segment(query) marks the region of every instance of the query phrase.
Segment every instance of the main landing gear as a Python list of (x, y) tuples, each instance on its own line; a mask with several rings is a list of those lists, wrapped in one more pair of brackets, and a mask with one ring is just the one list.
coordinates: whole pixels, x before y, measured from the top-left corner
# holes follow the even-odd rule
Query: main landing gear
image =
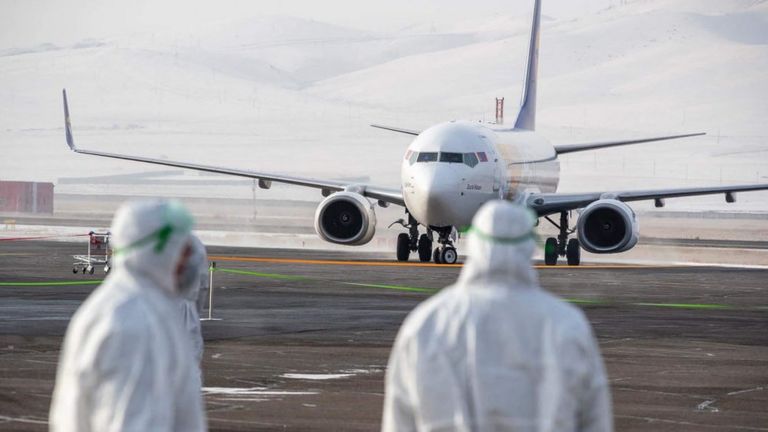
[[(402, 218), (390, 225), (399, 224), (408, 229), (408, 233), (402, 233), (397, 236), (397, 260), (402, 262), (408, 260), (412, 252), (417, 252), (420, 262), (428, 262), (432, 259), (436, 263), (454, 264), (457, 261), (458, 255), (451, 239), (452, 228), (448, 227), (428, 229), (426, 233), (419, 235), (418, 222), (408, 213), (408, 224)], [(432, 249), (434, 236), (433, 231), (438, 234), (438, 242), (441, 246)]]
[(551, 237), (546, 240), (544, 248), (545, 265), (556, 265), (559, 256), (565, 256), (567, 260), (568, 265), (576, 266), (580, 265), (581, 255), (581, 250), (579, 240), (574, 238), (569, 240), (568, 236), (574, 233), (576, 229), (569, 229), (569, 216), (568, 212), (561, 212), (559, 225), (547, 216), (544, 217), (559, 230), (559, 234), (557, 238)]
[(393, 223), (390, 227), (395, 224), (399, 224), (408, 229), (408, 233), (402, 233), (398, 235), (397, 242), (397, 257), (398, 261), (408, 261), (411, 252), (417, 252), (421, 262), (427, 262), (431, 260), (432, 242), (432, 233), (429, 229), (426, 234), (419, 235), (418, 226), (418, 222), (409, 214), (407, 224), (401, 219)]

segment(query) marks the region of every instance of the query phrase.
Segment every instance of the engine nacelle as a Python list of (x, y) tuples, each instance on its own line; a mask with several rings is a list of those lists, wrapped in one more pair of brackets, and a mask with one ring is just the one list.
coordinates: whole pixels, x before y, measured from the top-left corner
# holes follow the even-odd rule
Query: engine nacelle
[(315, 230), (320, 237), (328, 242), (347, 245), (362, 245), (368, 243), (373, 237), (375, 233), (376, 218), (373, 205), (364, 197), (358, 193), (343, 191), (332, 194), (322, 201), (316, 210), (315, 219)]
[(578, 220), (578, 237), (583, 248), (591, 253), (613, 253), (624, 252), (635, 246), (639, 237), (639, 228), (636, 216), (633, 210), (623, 202), (613, 199), (602, 199), (589, 204), (581, 213)]

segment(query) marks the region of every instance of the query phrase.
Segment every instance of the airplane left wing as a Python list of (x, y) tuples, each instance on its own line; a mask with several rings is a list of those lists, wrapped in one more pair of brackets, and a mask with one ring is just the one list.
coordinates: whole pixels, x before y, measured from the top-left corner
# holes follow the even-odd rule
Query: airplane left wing
[(259, 187), (267, 189), (275, 182), (320, 189), (326, 194), (341, 191), (351, 187), (358, 189), (361, 194), (384, 203), (405, 206), (401, 191), (371, 185), (348, 183), (335, 180), (329, 180), (300, 177), (214, 166), (129, 155), (86, 150), (77, 148), (74, 142), (71, 126), (66, 90), (63, 90), (63, 99), (65, 118), (65, 131), (67, 144), (72, 151), (83, 154), (180, 168), (251, 178), (259, 180)]
[(730, 203), (735, 202), (735, 193), (742, 192), (768, 190), (768, 184), (752, 184), (748, 185), (741, 185), (709, 187), (666, 189), (656, 190), (580, 193), (567, 194), (555, 193), (533, 193), (527, 197), (526, 202), (540, 217), (556, 213), (583, 208), (595, 201), (606, 198), (626, 202), (648, 200), (655, 200), (658, 206), (663, 206), (663, 199), (670, 198), (720, 194), (724, 194), (726, 201)]

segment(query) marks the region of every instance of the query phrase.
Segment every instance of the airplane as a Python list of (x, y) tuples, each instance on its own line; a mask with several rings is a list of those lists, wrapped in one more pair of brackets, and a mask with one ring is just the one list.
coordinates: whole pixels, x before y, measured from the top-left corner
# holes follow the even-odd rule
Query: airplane
[[(656, 207), (663, 207), (666, 198), (716, 194), (724, 194), (727, 203), (735, 202), (735, 192), (768, 190), (768, 184), (763, 184), (628, 191), (603, 191), (584, 193), (556, 193), (559, 182), (559, 157), (570, 153), (704, 135), (696, 133), (616, 141), (561, 145), (554, 145), (535, 131), (541, 11), (541, 0), (535, 0), (525, 79), (519, 112), (511, 128), (502, 121), (484, 123), (468, 121), (451, 121), (438, 124), (421, 131), (375, 124), (371, 126), (415, 137), (402, 158), (400, 190), (364, 184), (292, 176), (80, 149), (75, 146), (65, 88), (63, 94), (66, 140), (71, 150), (78, 153), (257, 179), (260, 188), (269, 189), (274, 182), (319, 189), (325, 198), (316, 209), (314, 227), (320, 238), (332, 243), (355, 246), (368, 243), (375, 235), (376, 215), (374, 207), (403, 206), (407, 218), (396, 221), (408, 231), (398, 234), (396, 256), (399, 261), (407, 261), (411, 253), (417, 253), (420, 262), (456, 263), (458, 256), (454, 243), (458, 229), (470, 226), (472, 218), (481, 205), (490, 200), (505, 199), (526, 205), (558, 229), (558, 236), (547, 238), (544, 247), (545, 265), (556, 265), (559, 257), (565, 257), (568, 265), (580, 265), (581, 249), (598, 254), (617, 253), (630, 250), (637, 244), (639, 236), (637, 216), (627, 202), (653, 199)], [(570, 220), (575, 209), (579, 214), (574, 229)], [(560, 214), (558, 223), (549, 217)], [(439, 245), (433, 249), (435, 240)]]

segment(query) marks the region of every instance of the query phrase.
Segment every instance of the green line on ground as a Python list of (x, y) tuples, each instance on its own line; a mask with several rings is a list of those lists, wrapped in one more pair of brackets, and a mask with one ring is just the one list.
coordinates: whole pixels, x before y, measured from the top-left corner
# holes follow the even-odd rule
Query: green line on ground
[[(629, 306), (669, 308), (699, 310), (768, 310), (768, 306), (758, 306), (743, 308), (729, 305), (721, 304), (681, 303), (658, 303), (636, 302), (616, 302), (599, 299), (564, 298), (565, 301), (573, 304), (589, 306), (590, 305), (597, 306), (601, 305), (614, 306)], [(436, 288), (414, 287), (397, 285), (349, 282), (326, 279), (314, 279), (310, 277), (280, 274), (255, 272), (251, 271), (221, 268), (217, 268), (216, 271), (235, 274), (248, 275), (273, 279), (315, 281), (333, 282), (352, 286), (393, 290), (409, 292), (429, 293), (432, 294), (440, 290)]]
[[(331, 280), (326, 280), (324, 281), (340, 283), (345, 285), (349, 285), (362, 287), (386, 289), (413, 292), (420, 292), (433, 293), (438, 291), (438, 289), (429, 288), (411, 287), (395, 285), (361, 283), (347, 282)], [(251, 271), (222, 268), (216, 268), (216, 272), (220, 272), (254, 276), (274, 279), (289, 280), (314, 280), (308, 277), (291, 275), (268, 273), (255, 272)]]
[(216, 268), (216, 272), (221, 272), (234, 274), (249, 275), (254, 276), (274, 279), (289, 280), (309, 280), (309, 278), (304, 276), (288, 275), (282, 274), (266, 273), (241, 270), (220, 268)]
[(687, 309), (712, 310), (716, 310), (733, 309), (733, 306), (726, 305), (720, 304), (700, 304), (692, 303), (694, 304), (682, 303), (631, 303), (634, 305), (641, 306), (670, 308)]
[(568, 298), (564, 298), (564, 300), (570, 303), (577, 304), (598, 305), (608, 304), (608, 302), (603, 300), (591, 299), (586, 299)]
[(361, 283), (345, 282), (340, 282), (346, 285), (349, 285), (362, 287), (375, 288), (395, 290), (413, 292), (434, 293), (440, 290), (439, 289), (429, 288), (410, 287), (404, 286), (395, 285), (377, 284)]
[(71, 286), (92, 285), (96, 285), (101, 284), (104, 280), (89, 280), (87, 281), (62, 281), (40, 282), (0, 282), (0, 286), (9, 287), (15, 287), (38, 286)]

